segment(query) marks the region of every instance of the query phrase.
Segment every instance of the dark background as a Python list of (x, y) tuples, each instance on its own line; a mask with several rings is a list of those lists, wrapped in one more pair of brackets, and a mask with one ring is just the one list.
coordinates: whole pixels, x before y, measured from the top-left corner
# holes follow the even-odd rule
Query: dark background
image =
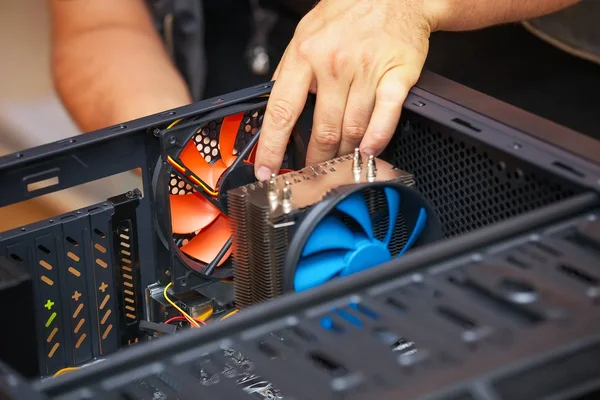
[[(425, 68), (479, 91), (578, 131), (600, 139), (600, 66), (565, 53), (542, 41), (527, 31), (519, 23), (476, 31), (456, 33), (440, 32), (432, 35), (429, 55)], [(251, 19), (249, 9), (244, 1), (220, 0), (215, 2), (208, 2), (206, 9), (207, 27), (208, 79), (205, 97), (211, 97), (270, 80), (271, 75), (263, 77), (256, 76), (249, 70), (245, 52), (251, 29)], [(293, 33), (300, 16), (280, 9), (280, 18), (270, 38), (270, 53), (274, 69)]]

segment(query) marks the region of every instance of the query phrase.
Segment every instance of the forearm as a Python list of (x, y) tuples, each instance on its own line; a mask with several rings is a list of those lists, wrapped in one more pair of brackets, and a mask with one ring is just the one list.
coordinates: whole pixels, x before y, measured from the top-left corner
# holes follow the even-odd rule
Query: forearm
[(458, 31), (478, 29), (499, 24), (515, 22), (537, 17), (555, 12), (580, 2), (582, 0), (425, 0), (431, 16), (432, 30)]
[[(127, 121), (187, 104), (191, 101), (186, 85), (171, 61), (139, 0), (72, 0), (68, 2), (60, 1), (54, 2), (53, 17), (53, 43), (52, 68), (55, 87), (64, 105), (82, 131), (87, 132)], [(77, 7), (65, 9), (78, 3)]]

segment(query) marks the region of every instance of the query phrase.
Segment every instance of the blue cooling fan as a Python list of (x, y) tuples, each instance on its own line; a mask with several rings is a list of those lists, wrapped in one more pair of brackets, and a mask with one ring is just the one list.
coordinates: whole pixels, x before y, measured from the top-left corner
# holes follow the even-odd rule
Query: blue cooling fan
[[(417, 192), (407, 187), (397, 186), (382, 187), (388, 206), (388, 225), (385, 237), (381, 240), (376, 238), (370, 212), (362, 190), (350, 194), (333, 207), (338, 213), (329, 212), (318, 223), (306, 241), (296, 267), (293, 282), (294, 290), (298, 292), (310, 289), (325, 283), (334, 278), (347, 276), (374, 267), (392, 260), (390, 245), (395, 231), (399, 212), (403, 216), (410, 234), (406, 243), (395, 257), (400, 257), (417, 244), (421, 244), (442, 238), (441, 225), (433, 210)], [(358, 232), (353, 231), (335, 214), (341, 214), (353, 219), (360, 228)]]

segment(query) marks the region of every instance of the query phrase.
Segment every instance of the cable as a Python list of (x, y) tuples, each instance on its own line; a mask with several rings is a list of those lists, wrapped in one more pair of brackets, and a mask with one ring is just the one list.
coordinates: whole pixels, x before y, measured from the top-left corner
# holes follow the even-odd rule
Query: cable
[(168, 289), (172, 286), (172, 282), (170, 282), (165, 288), (163, 292), (164, 297), (167, 302), (173, 307), (177, 310), (187, 319), (190, 324), (196, 327), (200, 327), (200, 325), (184, 311), (178, 306), (170, 299), (169, 298), (167, 294)]
[(170, 129), (177, 124), (183, 120), (183, 118), (179, 118), (181, 119), (176, 120), (173, 122), (166, 128), (167, 130)]
[(209, 188), (207, 184), (200, 179), (192, 175), (188, 176), (187, 172), (188, 170), (175, 161), (171, 156), (167, 156), (168, 162), (179, 171), (186, 177), (191, 180), (196, 184), (202, 187), (203, 190), (215, 198), (219, 194), (218, 190), (213, 190)]
[(53, 377), (57, 377), (65, 373), (71, 372), (79, 369), (79, 367), (66, 367), (68, 368), (64, 368), (56, 372), (53, 376)]
[(231, 312), (220, 318), (219, 321), (220, 321), (224, 320), (237, 313), (238, 313), (238, 311), (240, 310), (236, 309)]

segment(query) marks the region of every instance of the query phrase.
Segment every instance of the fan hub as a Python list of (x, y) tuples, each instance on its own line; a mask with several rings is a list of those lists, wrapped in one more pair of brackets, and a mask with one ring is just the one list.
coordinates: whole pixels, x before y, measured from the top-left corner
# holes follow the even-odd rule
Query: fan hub
[(392, 259), (391, 255), (387, 247), (384, 243), (377, 240), (370, 241), (368, 240), (362, 240), (357, 243), (357, 247), (356, 250), (349, 252), (346, 256), (347, 267), (342, 270), (339, 276), (348, 276), (374, 267), (389, 261)]

